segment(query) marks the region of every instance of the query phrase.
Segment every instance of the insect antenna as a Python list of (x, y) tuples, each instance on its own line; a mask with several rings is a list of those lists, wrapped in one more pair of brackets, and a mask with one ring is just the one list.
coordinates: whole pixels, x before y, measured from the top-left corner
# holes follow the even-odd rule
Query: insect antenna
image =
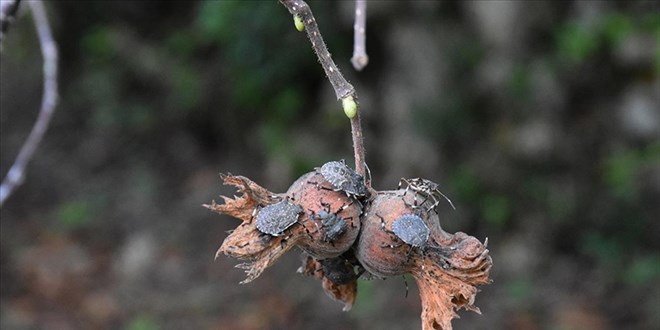
[(365, 175), (366, 177), (366, 182), (369, 186), (370, 185), (372, 180), (371, 171), (365, 161), (364, 163), (366, 171)]
[(435, 191), (438, 193), (447, 200), (451, 207), (455, 210), (456, 210), (456, 208), (453, 203), (445, 194), (440, 191), (441, 190), (436, 189)]
[(404, 281), (405, 289), (406, 289), (404, 298), (407, 298), (408, 296), (409, 289), (406, 277), (404, 276), (406, 275), (402, 275), (402, 277)]

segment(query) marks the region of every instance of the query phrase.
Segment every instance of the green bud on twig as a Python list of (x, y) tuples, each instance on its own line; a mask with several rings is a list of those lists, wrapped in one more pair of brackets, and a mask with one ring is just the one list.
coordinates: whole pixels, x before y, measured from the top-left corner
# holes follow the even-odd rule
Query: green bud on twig
[(342, 99), (342, 103), (343, 109), (347, 117), (350, 119), (354, 118), (357, 113), (357, 104), (354, 100), (352, 96), (348, 96)]
[(301, 32), (304, 31), (305, 26), (301, 18), (297, 15), (293, 15), (294, 19), (294, 23), (297, 30)]

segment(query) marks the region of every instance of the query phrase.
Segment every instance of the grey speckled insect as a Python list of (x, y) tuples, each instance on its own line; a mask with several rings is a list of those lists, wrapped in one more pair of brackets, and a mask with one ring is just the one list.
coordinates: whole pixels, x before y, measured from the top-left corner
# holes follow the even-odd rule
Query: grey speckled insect
[(323, 228), (325, 232), (324, 241), (330, 242), (335, 240), (339, 238), (346, 230), (348, 225), (345, 219), (341, 218), (339, 215), (321, 210), (318, 215), (320, 218)]
[(368, 191), (364, 183), (364, 179), (352, 169), (346, 165), (344, 160), (339, 161), (331, 161), (324, 164), (320, 169), (321, 175), (332, 185), (335, 190), (345, 192), (348, 196), (362, 197), (367, 196)]
[(345, 205), (340, 208), (335, 212), (330, 211), (330, 204), (325, 203), (321, 202), (321, 204), (325, 209), (321, 210), (316, 214), (315, 219), (321, 220), (321, 226), (324, 232), (324, 241), (329, 242), (334, 241), (344, 234), (348, 226), (347, 220), (337, 214), (342, 211), (348, 207), (351, 203)]
[(283, 200), (275, 204), (269, 205), (261, 209), (257, 215), (256, 220), (256, 226), (259, 231), (274, 236), (279, 236), (283, 234), (283, 232), (297, 222), (299, 215), (303, 212), (303, 208), (301, 206), (292, 203), (287, 200)]
[(411, 214), (406, 214), (396, 219), (392, 224), (392, 230), (396, 236), (406, 243), (414, 247), (419, 247), (423, 249), (425, 248), (429, 238), (430, 230), (421, 217)]

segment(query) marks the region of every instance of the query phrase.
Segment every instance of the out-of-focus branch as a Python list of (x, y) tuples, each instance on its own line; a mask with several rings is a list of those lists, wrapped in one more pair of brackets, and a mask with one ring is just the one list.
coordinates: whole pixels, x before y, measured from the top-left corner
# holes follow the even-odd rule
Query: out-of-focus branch
[(356, 0), (354, 32), (354, 42), (353, 55), (351, 59), (351, 62), (356, 70), (361, 71), (368, 63), (369, 59), (366, 53), (366, 0)]
[(25, 174), (26, 167), (43, 137), (48, 127), (57, 102), (58, 95), (57, 74), (58, 55), (57, 46), (52, 36), (50, 25), (42, 2), (41, 0), (29, 1), (30, 8), (37, 32), (44, 61), (43, 67), (44, 83), (42, 100), (38, 117), (27, 139), (21, 149), (15, 161), (0, 186), (0, 207), (18, 186), (23, 182)]
[[(345, 79), (332, 59), (323, 39), (315, 19), (310, 8), (304, 0), (279, 0), (289, 11), (292, 15), (297, 16), (301, 19), (313, 49), (317, 56), (336, 94), (337, 98), (343, 101), (352, 98), (357, 105), (357, 98), (354, 87)], [(365, 156), (362, 131), (359, 112), (355, 106), (354, 113), (350, 116), (355, 160), (356, 172), (364, 177), (365, 174)]]
[(2, 42), (6, 33), (7, 33), (9, 27), (14, 20), (20, 4), (20, 0), (9, 0), (0, 2), (0, 51), (2, 48)]

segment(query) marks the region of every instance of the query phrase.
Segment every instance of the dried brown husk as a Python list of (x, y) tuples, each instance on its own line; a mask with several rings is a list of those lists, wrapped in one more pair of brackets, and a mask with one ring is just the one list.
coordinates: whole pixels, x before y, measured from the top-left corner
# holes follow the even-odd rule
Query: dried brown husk
[[(223, 184), (236, 186), (240, 195), (233, 198), (222, 196), (223, 204), (213, 203), (204, 206), (218, 213), (228, 215), (242, 220), (241, 224), (226, 238), (217, 252), (216, 257), (222, 253), (247, 262), (236, 266), (246, 270), (247, 278), (240, 283), (248, 283), (257, 278), (263, 271), (294, 246), (298, 246), (318, 259), (335, 258), (350, 249), (359, 234), (360, 222), (361, 204), (342, 193), (324, 186), (322, 175), (315, 172), (311, 172), (302, 176), (292, 184), (286, 194), (275, 194), (242, 176), (222, 175)], [(301, 206), (303, 211), (299, 216), (297, 223), (288, 228), (279, 236), (273, 236), (262, 233), (256, 227), (255, 216), (262, 207), (276, 203), (284, 199)], [(325, 232), (318, 214), (328, 208), (346, 221), (346, 230), (342, 235), (331, 241), (325, 240)]]
[(214, 201), (209, 205), (204, 206), (220, 214), (228, 215), (239, 219), (243, 221), (237, 228), (230, 233), (216, 253), (216, 258), (222, 253), (241, 260), (248, 260), (248, 262), (237, 265), (236, 268), (246, 269), (247, 277), (241, 284), (249, 283), (258, 277), (261, 273), (294, 245), (292, 241), (286, 240), (285, 236), (274, 237), (261, 233), (256, 227), (254, 219), (255, 209), (281, 201), (284, 196), (269, 191), (244, 176), (221, 175), (224, 185), (232, 185), (236, 187), (241, 195), (233, 198), (222, 196), (224, 203), (219, 205)]
[(298, 272), (308, 276), (311, 276), (321, 281), (325, 293), (332, 299), (344, 304), (343, 311), (349, 311), (352, 307), (355, 301), (357, 294), (357, 276), (347, 283), (336, 283), (327, 277), (323, 269), (321, 262), (311, 256), (304, 254), (303, 265), (298, 270)]
[[(422, 320), (423, 329), (452, 329), (451, 320), (458, 316), (455, 311), (461, 308), (480, 313), (479, 309), (474, 305), (475, 297), (478, 291), (477, 286), (490, 283), (489, 272), (492, 265), (492, 260), (485, 245), (475, 238), (461, 232), (454, 234), (447, 233), (441, 228), (438, 215), (431, 207), (433, 201), (421, 198), (411, 190), (400, 190), (379, 192), (366, 208), (366, 213), (363, 218), (362, 229), (356, 251), (356, 256), (363, 266), (371, 273), (381, 277), (411, 274), (418, 284), (423, 307)], [(431, 230), (426, 246), (413, 248), (396, 237), (392, 231), (392, 223), (403, 214), (419, 214)]]

